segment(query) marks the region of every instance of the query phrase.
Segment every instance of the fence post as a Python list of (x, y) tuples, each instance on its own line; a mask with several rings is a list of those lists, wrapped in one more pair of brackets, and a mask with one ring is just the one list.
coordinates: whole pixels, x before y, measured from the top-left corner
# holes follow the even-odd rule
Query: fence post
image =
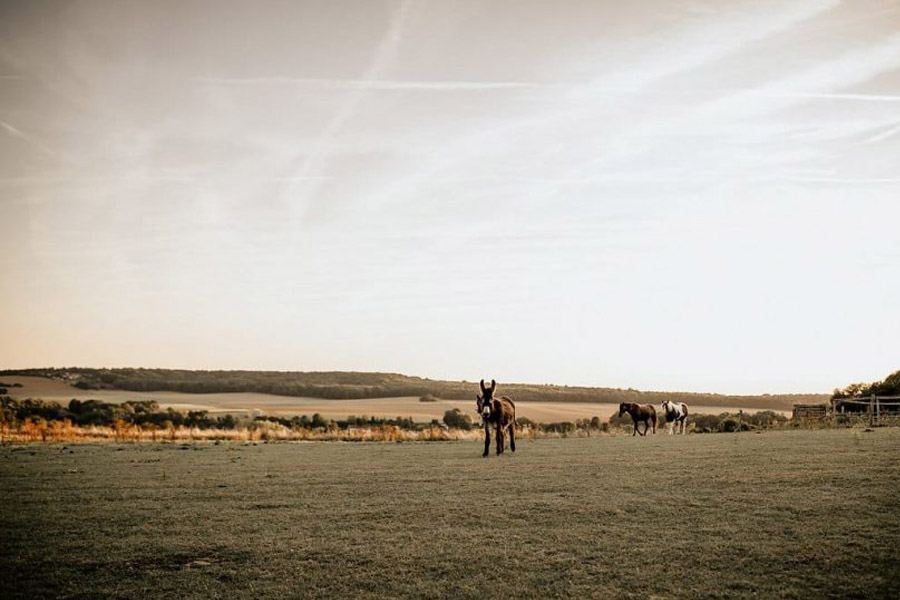
[(874, 400), (875, 396), (874, 395), (870, 395), (868, 407), (869, 427), (874, 427)]
[(881, 424), (880, 417), (880, 398), (877, 396), (875, 396), (875, 401), (876, 419), (876, 423), (880, 425)]

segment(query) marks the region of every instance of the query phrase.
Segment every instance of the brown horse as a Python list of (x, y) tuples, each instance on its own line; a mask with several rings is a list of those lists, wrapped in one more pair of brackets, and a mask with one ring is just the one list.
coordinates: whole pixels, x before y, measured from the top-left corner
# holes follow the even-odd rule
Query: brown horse
[[(656, 408), (652, 405), (642, 405), (631, 403), (620, 403), (619, 414), (620, 417), (627, 412), (633, 420), (633, 436), (639, 433), (644, 436), (650, 428), (651, 423), (654, 435), (656, 431), (657, 419)], [(638, 427), (639, 422), (644, 423), (644, 432), (640, 433)]]
[(482, 395), (476, 395), (476, 401), (477, 409), (482, 418), (485, 434), (485, 440), (483, 457), (488, 457), (490, 446), (490, 433), (492, 426), (495, 430), (496, 444), (496, 455), (504, 453), (504, 431), (509, 430), (510, 450), (515, 453), (515, 428), (516, 420), (514, 403), (508, 396), (501, 396), (496, 399), (493, 395), (497, 384), (493, 379), (489, 388), (485, 386), (483, 378), (480, 383)]

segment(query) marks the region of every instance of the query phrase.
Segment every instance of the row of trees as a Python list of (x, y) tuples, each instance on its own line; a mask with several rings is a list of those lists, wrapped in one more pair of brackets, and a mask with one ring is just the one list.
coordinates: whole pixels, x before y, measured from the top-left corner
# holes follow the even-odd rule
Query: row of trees
[(112, 426), (124, 424), (153, 429), (166, 429), (174, 427), (185, 427), (201, 429), (235, 429), (240, 427), (253, 428), (256, 423), (263, 421), (276, 423), (292, 429), (305, 429), (324, 430), (391, 426), (410, 431), (417, 431), (442, 424), (436, 420), (429, 423), (419, 423), (408, 417), (386, 418), (355, 416), (337, 420), (327, 419), (318, 414), (288, 417), (264, 416), (241, 418), (228, 414), (214, 416), (205, 410), (181, 412), (171, 408), (161, 409), (156, 401), (129, 401), (121, 403), (110, 403), (97, 400), (84, 400), (72, 399), (66, 406), (53, 402), (28, 399), (20, 400), (0, 395), (0, 424), (15, 427), (29, 421), (63, 422), (67, 421), (76, 426)]
[(900, 369), (887, 377), (883, 380), (870, 383), (854, 383), (840, 389), (835, 389), (831, 399), (851, 398), (873, 396), (900, 396)]
[(169, 408), (162, 411), (155, 401), (130, 401), (118, 404), (104, 402), (97, 400), (83, 400), (73, 399), (65, 406), (52, 402), (28, 399), (19, 400), (3, 395), (0, 399), (0, 423), (11, 426), (20, 425), (27, 420), (66, 421), (78, 426), (111, 426), (117, 423), (162, 429), (172, 427), (188, 427), (204, 429), (235, 429), (240, 422), (232, 415), (211, 416), (206, 410), (182, 412)]

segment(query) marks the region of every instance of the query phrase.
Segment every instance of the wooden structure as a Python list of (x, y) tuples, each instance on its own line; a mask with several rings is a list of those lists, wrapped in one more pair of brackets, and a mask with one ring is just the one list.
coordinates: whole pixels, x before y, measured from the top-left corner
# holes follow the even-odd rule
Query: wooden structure
[(900, 416), (900, 396), (880, 396), (872, 395), (847, 398), (834, 398), (831, 402), (832, 414), (837, 415), (855, 414), (860, 416), (865, 415), (870, 426), (884, 424), (884, 419), (890, 417), (895, 419)]
[(825, 419), (828, 415), (828, 404), (795, 404), (793, 407), (792, 420), (813, 419)]

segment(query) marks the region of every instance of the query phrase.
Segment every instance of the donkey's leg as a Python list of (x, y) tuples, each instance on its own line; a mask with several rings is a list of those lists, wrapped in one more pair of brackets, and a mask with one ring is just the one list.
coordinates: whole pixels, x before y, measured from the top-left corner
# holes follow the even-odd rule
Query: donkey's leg
[(515, 425), (511, 424), (509, 427), (510, 446), (511, 452), (515, 452), (516, 448), (515, 443)]
[(502, 426), (498, 424), (497, 429), (495, 433), (496, 439), (496, 453), (498, 456), (502, 454), (504, 450), (504, 441), (503, 430)]
[(490, 438), (490, 427), (486, 425), (484, 429), (485, 433), (485, 439), (483, 457), (488, 457), (489, 453), (491, 439)]

